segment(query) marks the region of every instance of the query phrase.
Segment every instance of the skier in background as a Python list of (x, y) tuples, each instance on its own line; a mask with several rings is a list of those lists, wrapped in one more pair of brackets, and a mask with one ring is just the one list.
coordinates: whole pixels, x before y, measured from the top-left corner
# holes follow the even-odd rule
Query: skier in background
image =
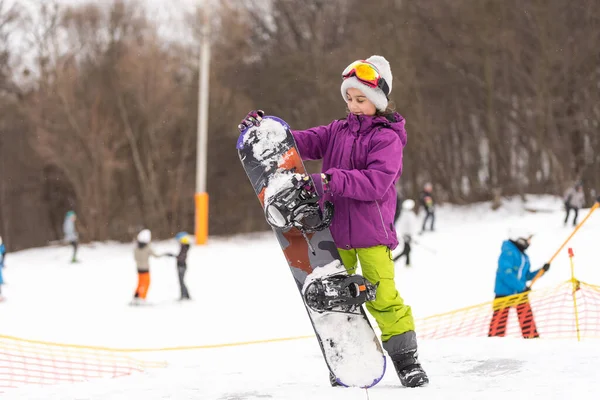
[(68, 243), (73, 247), (73, 251), (72, 255), (71, 262), (74, 263), (78, 262), (77, 258), (78, 242), (79, 237), (76, 228), (75, 223), (76, 219), (76, 215), (74, 211), (71, 210), (66, 213), (63, 225), (64, 240)]
[(169, 252), (169, 256), (176, 258), (176, 263), (180, 288), (181, 295), (180, 300), (191, 300), (190, 295), (184, 280), (187, 268), (187, 257), (191, 242), (189, 234), (185, 232), (179, 232), (175, 237), (180, 244), (180, 250), (177, 256)]
[(399, 221), (399, 225), (398, 229), (403, 240), (404, 246), (401, 253), (394, 257), (393, 262), (399, 261), (398, 260), (405, 255), (406, 259), (405, 267), (411, 267), (410, 257), (411, 249), (411, 244), (415, 235), (417, 234), (418, 228), (418, 221), (417, 216), (414, 211), (415, 202), (411, 199), (407, 199), (402, 204), (403, 211)]
[(394, 226), (396, 226), (400, 218), (402, 213), (403, 203), (403, 199), (399, 189), (397, 189), (397, 196), (395, 212), (394, 219)]
[[(494, 309), (492, 318), (490, 323), (488, 336), (505, 336), (510, 307), (516, 306), (519, 323), (524, 338), (538, 338), (539, 334), (534, 320), (534, 316), (526, 293), (532, 289), (526, 283), (533, 279), (541, 269), (546, 273), (550, 268), (550, 264), (546, 263), (538, 270), (530, 272), (530, 260), (526, 252), (531, 243), (533, 236), (532, 232), (513, 229), (510, 235), (510, 239), (503, 242), (496, 275)], [(522, 296), (513, 296), (518, 294), (525, 294)]]
[(138, 282), (131, 305), (138, 305), (145, 304), (148, 290), (150, 285), (150, 257), (162, 257), (154, 251), (151, 245), (151, 231), (147, 229), (144, 229), (138, 233), (136, 241), (137, 241), (134, 251), (134, 258), (137, 266), (138, 278)]
[(5, 266), (6, 248), (1, 236), (0, 237), (0, 302), (5, 300), (5, 299), (2, 294), (2, 285), (4, 284), (3, 277), (3, 273), (2, 273)]
[(584, 206), (585, 199), (585, 195), (583, 189), (583, 185), (581, 182), (577, 182), (574, 186), (568, 189), (565, 193), (563, 198), (565, 207), (566, 214), (564, 224), (567, 225), (569, 217), (570, 212), (572, 209), (574, 213), (573, 222), (573, 226), (577, 226), (578, 210)]
[[(402, 172), (402, 152), (407, 140), (404, 118), (388, 106), (388, 96), (392, 88), (392, 73), (388, 61), (382, 56), (373, 56), (365, 60), (358, 60), (350, 64), (342, 73), (341, 94), (349, 111), (347, 117), (325, 125), (301, 131), (292, 131), (299, 153), (303, 160), (322, 160), (322, 173), (312, 175), (318, 193), (322, 196), (324, 201), (331, 201), (335, 207), (335, 214), (330, 226), (330, 230), (344, 264), (350, 273), (355, 273), (359, 259), (364, 278), (377, 287), (376, 300), (366, 302), (366, 308), (376, 320), (382, 333), (381, 340), (393, 363), (402, 385), (411, 388), (427, 384), (429, 380), (418, 359), (415, 326), (411, 308), (404, 301), (397, 291), (394, 279), (395, 270), (391, 252), (398, 244), (394, 224), (396, 193), (395, 185)], [(249, 127), (259, 125), (265, 112), (258, 110), (249, 113), (239, 126), (240, 131)], [(336, 378), (330, 374), (330, 381), (333, 386), (338, 386)]]
[(432, 188), (433, 188), (431, 183), (426, 183), (420, 196), (420, 203), (424, 208), (426, 214), (423, 221), (421, 232), (425, 232), (426, 228), (427, 221), (430, 220), (430, 230), (434, 232), (435, 214), (435, 206), (432, 192)]

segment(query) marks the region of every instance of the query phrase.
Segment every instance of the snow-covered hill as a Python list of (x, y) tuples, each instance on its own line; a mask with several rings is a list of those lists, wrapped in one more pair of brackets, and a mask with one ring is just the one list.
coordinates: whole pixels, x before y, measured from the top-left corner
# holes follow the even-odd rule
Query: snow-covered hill
[[(8, 300), (0, 305), (0, 334), (47, 341), (125, 348), (192, 346), (312, 335), (312, 330), (284, 258), (272, 233), (212, 239), (208, 245), (191, 248), (187, 280), (193, 301), (180, 304), (175, 266), (172, 257), (152, 260), (152, 281), (148, 300), (155, 305), (147, 307), (128, 307), (137, 280), (131, 244), (97, 243), (80, 249), (81, 264), (69, 264), (69, 247), (39, 248), (8, 254), (3, 293)], [(421, 340), (421, 359), (432, 380), (429, 387), (409, 390), (401, 388), (393, 370), (389, 368), (382, 383), (369, 390), (329, 388), (326, 368), (314, 337), (283, 342), (161, 353), (170, 366), (122, 378), (39, 388), (22, 388), (3, 393), (2, 399), (243, 399), (367, 399), (417, 398), (421, 399), (540, 398), (595, 398), (600, 387), (594, 372), (600, 368), (600, 347), (597, 342), (504, 339), (500, 338)], [(417, 318), (492, 299), (496, 263), (502, 241), (512, 226), (529, 226), (537, 233), (529, 252), (535, 268), (551, 257), (573, 229), (564, 226), (561, 200), (550, 196), (532, 197), (525, 206), (518, 200), (507, 201), (501, 209), (492, 213), (487, 203), (466, 207), (439, 207), (435, 232), (419, 236), (410, 269), (397, 265), (397, 287)], [(575, 270), (579, 280), (600, 284), (600, 234), (600, 212), (594, 214), (568, 245), (575, 250)], [(566, 249), (557, 256), (549, 273), (535, 285), (539, 288), (564, 281), (571, 275)], [(158, 252), (175, 252), (178, 247), (174, 240), (155, 243)], [(545, 211), (536, 213), (525, 212), (526, 207)]]

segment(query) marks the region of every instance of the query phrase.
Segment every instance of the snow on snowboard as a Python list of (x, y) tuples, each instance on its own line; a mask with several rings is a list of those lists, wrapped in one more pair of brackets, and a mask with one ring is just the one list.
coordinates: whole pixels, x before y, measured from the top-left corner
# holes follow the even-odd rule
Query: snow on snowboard
[(327, 365), (337, 384), (355, 387), (371, 387), (380, 381), (385, 372), (386, 360), (380, 343), (361, 305), (366, 301), (374, 299), (376, 288), (359, 275), (350, 275), (346, 272), (328, 227), (333, 213), (333, 204), (326, 202), (320, 209), (312, 180), (304, 180), (305, 169), (289, 127), (281, 118), (266, 115), (258, 127), (253, 126), (242, 131), (237, 143), (239, 157), (264, 210), (267, 221), (272, 228), (286, 258), (309, 315)]

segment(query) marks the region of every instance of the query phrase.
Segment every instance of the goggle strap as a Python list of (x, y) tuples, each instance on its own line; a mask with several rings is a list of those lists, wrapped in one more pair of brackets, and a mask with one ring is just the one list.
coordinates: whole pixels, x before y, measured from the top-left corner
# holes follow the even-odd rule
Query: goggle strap
[(381, 75), (378, 83), (378, 87), (382, 90), (386, 97), (387, 98), (390, 92), (389, 87), (385, 79), (384, 79)]

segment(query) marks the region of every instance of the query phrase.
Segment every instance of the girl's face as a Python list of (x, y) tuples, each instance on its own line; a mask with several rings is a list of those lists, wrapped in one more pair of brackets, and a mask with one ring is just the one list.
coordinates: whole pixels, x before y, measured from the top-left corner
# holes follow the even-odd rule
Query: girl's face
[(376, 108), (372, 102), (358, 89), (354, 88), (348, 88), (346, 99), (348, 108), (351, 113), (357, 115), (363, 115), (372, 116), (376, 114)]

